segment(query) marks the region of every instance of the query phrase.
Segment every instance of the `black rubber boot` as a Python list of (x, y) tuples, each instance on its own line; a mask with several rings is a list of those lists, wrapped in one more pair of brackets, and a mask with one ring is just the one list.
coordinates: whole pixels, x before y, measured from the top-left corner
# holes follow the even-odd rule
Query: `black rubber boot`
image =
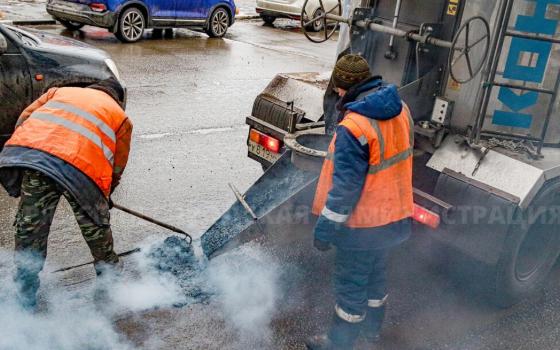
[(97, 262), (94, 265), (97, 277), (96, 284), (93, 295), (93, 299), (96, 306), (102, 311), (106, 309), (111, 302), (110, 293), (109, 294), (110, 289), (122, 275), (124, 267), (122, 260), (115, 263)]
[(385, 306), (378, 307), (369, 307), (367, 311), (366, 317), (362, 325), (362, 335), (368, 343), (375, 343), (379, 342), (380, 338), (380, 334), (383, 322), (385, 315)]
[(330, 339), (327, 334), (324, 334), (320, 335), (314, 336), (308, 339), (305, 344), (306, 344), (307, 349), (314, 350), (332, 350), (337, 349), (334, 345)]
[(336, 316), (334, 316), (332, 325), (328, 335), (322, 335), (311, 337), (306, 343), (307, 348), (313, 350), (349, 350), (353, 349), (355, 341), (359, 335), (361, 323), (349, 323)]
[(17, 294), (18, 301), (23, 308), (27, 310), (32, 312), (36, 311), (37, 305), (37, 292), (40, 286), (40, 282), (38, 274), (25, 268), (17, 268), (15, 273), (14, 280), (18, 288), (18, 296)]

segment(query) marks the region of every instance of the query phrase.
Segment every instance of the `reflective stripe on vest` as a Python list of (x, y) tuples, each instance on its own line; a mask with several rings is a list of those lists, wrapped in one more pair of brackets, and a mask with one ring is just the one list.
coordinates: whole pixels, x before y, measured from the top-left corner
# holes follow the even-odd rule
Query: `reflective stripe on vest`
[(47, 107), (64, 110), (82, 118), (90, 122), (96, 126), (114, 143), (116, 143), (116, 136), (113, 130), (102, 120), (95, 116), (72, 105), (56, 101), (50, 101), (44, 106)]
[[(369, 166), (368, 174), (372, 175), (391, 167), (401, 162), (406, 160), (413, 155), (414, 137), (414, 128), (411, 128), (410, 137), (410, 143), (411, 147), (404, 151), (399, 153), (394, 156), (387, 159), (384, 158), (385, 150), (385, 141), (378, 124), (377, 120), (370, 119), (370, 123), (374, 129), (377, 135), (379, 144), (381, 159), (381, 163), (379, 164)], [(335, 158), (334, 154), (329, 152), (326, 156), (326, 160), (332, 161), (334, 162)], [(358, 140), (363, 146), (367, 143), (367, 139), (362, 135)], [(413, 121), (409, 113), (409, 125), (413, 125)], [(365, 143), (363, 143), (362, 139), (366, 139)]]
[(101, 149), (106, 158), (111, 165), (113, 165), (114, 155), (112, 151), (104, 145), (100, 137), (88, 129), (80, 125), (68, 120), (49, 113), (36, 112), (31, 114), (30, 118), (32, 118), (52, 123), (77, 133), (86, 138), (92, 142)]

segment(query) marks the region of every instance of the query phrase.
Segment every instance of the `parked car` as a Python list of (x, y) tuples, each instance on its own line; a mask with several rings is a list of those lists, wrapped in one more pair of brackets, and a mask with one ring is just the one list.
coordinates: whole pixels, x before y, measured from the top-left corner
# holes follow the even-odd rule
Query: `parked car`
[[(278, 18), (288, 18), (297, 20), (301, 20), (301, 14), (305, 0), (257, 0), (256, 11), (267, 24), (271, 24)], [(307, 3), (306, 14), (313, 14), (313, 18), (320, 16), (323, 12), (319, 0), (312, 0)], [(312, 31), (318, 31), (322, 30), (323, 24), (321, 20), (317, 20), (306, 29)], [(324, 8), (328, 10), (338, 6), (338, 0), (323, 0)], [(309, 21), (309, 18), (304, 19)]]
[(47, 12), (69, 29), (76, 30), (86, 25), (90, 25), (105, 28), (114, 33), (119, 40), (126, 43), (135, 42), (141, 39), (146, 28), (164, 29), (182, 27), (187, 27), (204, 30), (211, 37), (223, 37), (234, 22), (237, 9), (234, 0), (48, 0), (47, 5)]
[(52, 87), (65, 86), (77, 86), (84, 87), (100, 80), (112, 77), (119, 79), (119, 73), (115, 64), (107, 53), (76, 40), (56, 35), (47, 34), (39, 31), (25, 30), (16, 27), (0, 24), (0, 83), (0, 139), (0, 149), (13, 132), (16, 121), (22, 111), (42, 94)]

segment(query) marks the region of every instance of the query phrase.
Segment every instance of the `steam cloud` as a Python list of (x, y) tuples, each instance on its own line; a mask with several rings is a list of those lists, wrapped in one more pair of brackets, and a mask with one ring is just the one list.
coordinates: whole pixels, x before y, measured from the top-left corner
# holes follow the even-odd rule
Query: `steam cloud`
[(217, 300), (222, 306), (227, 322), (239, 332), (239, 348), (245, 348), (259, 346), (259, 348), (270, 348), (272, 340), (272, 333), (269, 326), (275, 314), (275, 311), (280, 294), (279, 283), (281, 274), (279, 265), (255, 245), (249, 244), (236, 250), (218, 257), (210, 261), (207, 271), (208, 280), (215, 289)]
[[(236, 331), (238, 340), (234, 346), (241, 349), (273, 348), (270, 326), (281, 292), (279, 288), (281, 270), (279, 265), (256, 245), (250, 244), (207, 262), (206, 269), (195, 275), (186, 274), (192, 281), (185, 283), (184, 278), (158, 270), (149, 253), (159, 241), (154, 241), (142, 245), (142, 253), (126, 258), (124, 276), (107, 276), (97, 279), (95, 283), (106, 287), (108, 292), (106, 305), (101, 309), (96, 308), (93, 297), (93, 287), (81, 286), (73, 289), (60, 284), (65, 274), (52, 274), (48, 271), (41, 273), (40, 312), (34, 313), (24, 310), (17, 301), (16, 286), (13, 281), (13, 251), (0, 250), (0, 350), (42, 350), (46, 349), (67, 350), (125, 350), (138, 349), (137, 344), (132, 344), (114, 327), (115, 320), (130, 313), (162, 307), (169, 307), (197, 302), (189, 292), (196, 288), (202, 291), (199, 295), (213, 296), (213, 300), (221, 307), (227, 325)], [(150, 344), (143, 345), (151, 349), (158, 349), (165, 344), (151, 334)]]
[[(185, 298), (177, 284), (170, 275), (160, 273), (154, 268), (146, 254), (137, 254), (133, 259), (128, 258), (126, 265), (131, 265), (138, 270), (132, 281), (126, 276), (115, 278), (108, 277), (95, 281), (103, 284), (107, 287), (109, 304), (101, 311), (95, 308), (91, 290), (84, 288), (76, 292), (63, 287), (47, 289), (41, 288), (42, 299), (47, 301), (46, 311), (42, 305), (40, 313), (31, 313), (23, 309), (17, 301), (15, 284), (13, 280), (13, 251), (0, 250), (0, 350), (43, 350), (47, 349), (66, 350), (86, 349), (91, 350), (126, 350), (138, 349), (115, 330), (113, 320), (123, 311), (137, 311), (167, 306), (183, 302)], [(48, 272), (40, 274), (42, 286), (48, 285), (50, 279), (60, 280), (62, 274), (52, 274)], [(151, 245), (146, 243), (141, 251), (147, 251)]]

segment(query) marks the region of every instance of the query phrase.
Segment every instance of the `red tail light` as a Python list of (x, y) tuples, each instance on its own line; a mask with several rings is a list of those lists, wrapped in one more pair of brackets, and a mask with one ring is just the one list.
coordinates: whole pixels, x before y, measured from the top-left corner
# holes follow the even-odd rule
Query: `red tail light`
[(282, 142), (279, 140), (273, 137), (260, 132), (252, 128), (250, 131), (249, 139), (254, 142), (261, 145), (266, 149), (272, 152), (276, 153), (280, 152)]
[(438, 228), (441, 220), (439, 215), (431, 211), (416, 204), (414, 204), (414, 210), (413, 219), (418, 222), (422, 224), (426, 225), (434, 229)]
[(90, 9), (95, 12), (102, 12), (106, 10), (107, 10), (107, 8), (105, 4), (99, 3), (93, 3), (89, 5)]

